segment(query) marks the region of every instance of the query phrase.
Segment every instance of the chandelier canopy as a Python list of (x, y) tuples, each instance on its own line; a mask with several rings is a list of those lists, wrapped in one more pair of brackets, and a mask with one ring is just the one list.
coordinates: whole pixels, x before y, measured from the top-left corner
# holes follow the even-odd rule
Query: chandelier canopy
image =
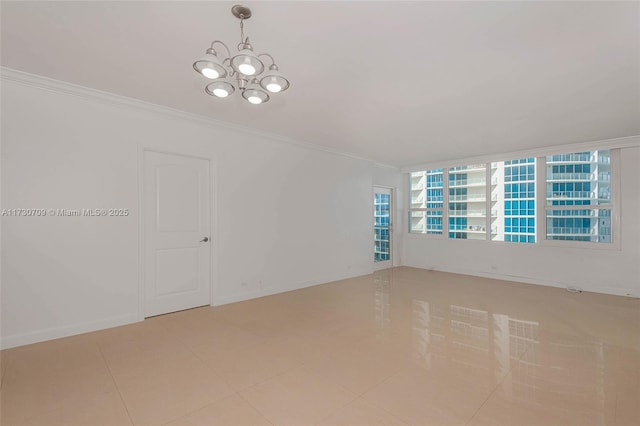
[[(269, 93), (278, 93), (286, 90), (290, 85), (288, 79), (281, 73), (272, 56), (267, 53), (255, 54), (249, 40), (244, 34), (244, 21), (252, 16), (251, 10), (247, 7), (239, 5), (234, 5), (231, 10), (233, 15), (240, 20), (240, 42), (237, 46), (238, 52), (232, 56), (231, 51), (225, 43), (219, 40), (213, 41), (203, 57), (194, 62), (193, 69), (206, 78), (212, 80), (205, 88), (205, 93), (218, 98), (225, 98), (234, 93), (238, 89), (241, 93), (243, 98), (252, 104), (262, 104), (270, 100)], [(217, 51), (213, 48), (217, 44), (224, 46), (227, 56), (223, 59), (219, 59)], [(266, 57), (272, 62), (266, 70), (265, 63), (259, 58)]]

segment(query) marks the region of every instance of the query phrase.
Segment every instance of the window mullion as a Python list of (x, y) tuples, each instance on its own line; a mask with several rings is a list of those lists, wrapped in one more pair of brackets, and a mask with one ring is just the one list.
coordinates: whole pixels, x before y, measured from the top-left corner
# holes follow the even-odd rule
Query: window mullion
[(443, 221), (443, 234), (444, 238), (449, 238), (449, 176), (449, 170), (446, 166), (443, 169), (443, 209), (442, 213)]
[(485, 238), (486, 240), (490, 241), (492, 236), (491, 225), (491, 213), (492, 201), (491, 197), (492, 193), (491, 176), (491, 162), (487, 162), (485, 167), (486, 167), (485, 179), (486, 185), (485, 191), (486, 197), (485, 207), (486, 211), (485, 224), (486, 233)]
[(618, 248), (620, 248), (621, 232), (620, 234), (621, 226), (621, 208), (620, 200), (621, 194), (620, 188), (621, 182), (621, 166), (620, 149), (612, 149), (610, 152), (610, 179), (611, 201), (611, 243)]
[(546, 168), (546, 157), (542, 156), (536, 158), (535, 183), (535, 196), (536, 216), (535, 220), (536, 234), (536, 242), (543, 244), (546, 242)]

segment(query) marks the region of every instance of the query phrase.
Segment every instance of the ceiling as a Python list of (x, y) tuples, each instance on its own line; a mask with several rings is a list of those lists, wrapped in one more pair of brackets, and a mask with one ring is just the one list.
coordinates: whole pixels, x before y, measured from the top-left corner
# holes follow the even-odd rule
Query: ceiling
[(393, 165), (400, 166), (640, 134), (640, 2), (336, 2), (244, 2), (254, 13), (244, 26), (257, 53), (270, 52), (293, 84), (287, 92), (273, 96), (269, 103), (254, 107), (236, 95), (223, 101), (204, 94), (205, 80), (193, 71), (192, 64), (216, 38), (234, 46), (239, 40), (238, 20), (229, 13), (233, 2), (144, 1), (28, 2), (1, 1), (1, 62), (4, 66), (134, 98), (312, 143)]

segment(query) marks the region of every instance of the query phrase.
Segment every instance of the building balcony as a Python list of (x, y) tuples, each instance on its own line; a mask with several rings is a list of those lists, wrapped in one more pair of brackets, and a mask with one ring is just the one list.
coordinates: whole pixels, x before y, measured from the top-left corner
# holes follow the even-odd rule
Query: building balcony
[(482, 210), (470, 210), (462, 211), (450, 210), (449, 213), (449, 217), (486, 217), (486, 211)]
[(482, 194), (483, 195), (470, 194), (472, 195), (466, 194), (468, 195), (450, 195), (449, 197), (449, 201), (458, 202), (482, 202), (486, 201), (486, 195)]
[(588, 191), (566, 191), (562, 192), (555, 193), (547, 192), (547, 200), (594, 200), (597, 198), (595, 193)]
[(581, 236), (581, 237), (593, 235), (597, 235), (594, 229), (589, 228), (571, 227), (551, 227), (547, 229), (547, 236)]
[(547, 157), (546, 164), (586, 164), (594, 162), (596, 160), (589, 154), (567, 154), (563, 155), (554, 155), (550, 157), (552, 158)]
[(547, 211), (547, 218), (550, 219), (573, 218), (582, 218), (580, 219), (589, 218), (597, 218), (597, 210), (591, 209), (575, 210), (577, 209), (569, 209), (565, 210), (551, 210)]
[(450, 167), (449, 172), (450, 174), (455, 173), (465, 173), (471, 171), (482, 171), (486, 170), (486, 165), (484, 164), (474, 164), (472, 165), (463, 166), (451, 168)]
[(595, 181), (595, 176), (590, 173), (547, 173), (547, 182), (556, 181), (569, 181), (573, 182), (578, 181)]
[[(449, 232), (456, 233), (464, 233), (481, 234), (486, 233), (486, 227), (478, 225), (466, 225), (462, 226), (457, 226), (449, 227)], [(491, 229), (492, 234), (497, 233), (497, 229)]]
[(469, 179), (457, 180), (452, 180), (448, 183), (450, 188), (457, 187), (481, 186), (486, 186), (486, 179), (482, 178), (467, 178)]

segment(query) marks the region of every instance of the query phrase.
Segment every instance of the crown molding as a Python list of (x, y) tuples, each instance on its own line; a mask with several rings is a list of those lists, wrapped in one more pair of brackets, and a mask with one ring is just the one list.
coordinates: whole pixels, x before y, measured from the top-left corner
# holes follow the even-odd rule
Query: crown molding
[(273, 142), (277, 142), (366, 162), (376, 165), (392, 168), (399, 171), (398, 167), (378, 162), (375, 160), (347, 152), (326, 147), (309, 142), (294, 139), (281, 135), (215, 119), (153, 103), (71, 83), (6, 67), (0, 65), (0, 78), (3, 82), (7, 81), (42, 90), (71, 96), (120, 108), (131, 109), (157, 114), (219, 129), (223, 129), (268, 139)]
[(399, 172), (400, 170), (400, 168), (396, 166), (378, 162), (374, 161), (374, 166), (380, 168), (385, 168), (394, 170)]
[(470, 164), (511, 160), (516, 158), (537, 157), (564, 153), (586, 151), (600, 149), (613, 149), (635, 147), (640, 147), (640, 135), (633, 135), (624, 137), (565, 144), (551, 145), (539, 148), (511, 152), (448, 160), (431, 163), (422, 163), (410, 166), (400, 168), (400, 172), (407, 173), (436, 168), (448, 167), (458, 164)]

